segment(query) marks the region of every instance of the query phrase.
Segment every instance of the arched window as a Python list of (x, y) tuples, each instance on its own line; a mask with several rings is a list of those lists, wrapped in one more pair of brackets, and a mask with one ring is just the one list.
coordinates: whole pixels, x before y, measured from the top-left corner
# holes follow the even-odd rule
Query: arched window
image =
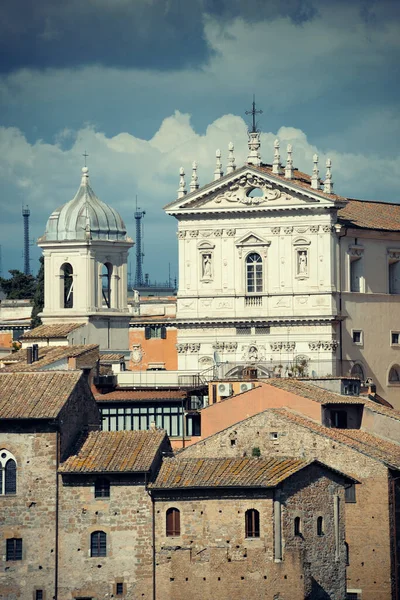
[(105, 263), (102, 267), (102, 296), (107, 308), (111, 308), (111, 279), (113, 267), (110, 263)]
[(389, 372), (389, 375), (388, 379), (389, 383), (400, 383), (400, 367), (397, 365), (393, 365), (395, 366), (392, 366)]
[(90, 549), (91, 557), (105, 557), (107, 554), (107, 537), (105, 532), (101, 531), (96, 531), (91, 534)]
[(95, 498), (106, 498), (110, 497), (110, 483), (108, 479), (102, 478), (100, 478), (96, 480), (95, 485)]
[(248, 509), (245, 514), (245, 537), (248, 538), (260, 537), (260, 523), (259, 512), (254, 509)]
[(246, 259), (246, 289), (248, 293), (259, 293), (263, 291), (263, 269), (262, 260), (261, 256), (257, 253), (250, 253)]
[(321, 516), (320, 515), (317, 519), (317, 535), (319, 536), (323, 536), (324, 534), (323, 521), (323, 517)]
[(17, 471), (15, 458), (11, 455), (12, 454), (3, 448), (0, 452), (0, 495), (16, 494), (16, 475)]
[(64, 308), (73, 308), (73, 266), (69, 263), (65, 263), (61, 266), (60, 273), (61, 288), (62, 306)]
[(294, 535), (297, 536), (301, 536), (301, 521), (300, 517), (295, 517), (294, 522)]
[(166, 513), (166, 535), (170, 537), (171, 536), (180, 536), (180, 511), (176, 508), (169, 508)]
[(363, 381), (365, 380), (365, 376), (364, 371), (361, 365), (357, 363), (353, 365), (350, 375), (353, 377), (356, 377)]

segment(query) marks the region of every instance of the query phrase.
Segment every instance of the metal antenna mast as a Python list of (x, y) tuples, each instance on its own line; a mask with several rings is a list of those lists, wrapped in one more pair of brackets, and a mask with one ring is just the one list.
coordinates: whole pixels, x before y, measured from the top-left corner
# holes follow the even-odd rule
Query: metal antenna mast
[(135, 288), (143, 286), (144, 282), (143, 277), (143, 259), (144, 255), (142, 245), (142, 225), (141, 221), (146, 213), (139, 208), (137, 202), (137, 195), (136, 198), (136, 209), (134, 215), (136, 227), (136, 268), (134, 284)]
[(22, 208), (22, 213), (24, 224), (24, 271), (25, 275), (30, 275), (30, 255), (29, 232), (29, 223), (30, 211), (28, 206)]

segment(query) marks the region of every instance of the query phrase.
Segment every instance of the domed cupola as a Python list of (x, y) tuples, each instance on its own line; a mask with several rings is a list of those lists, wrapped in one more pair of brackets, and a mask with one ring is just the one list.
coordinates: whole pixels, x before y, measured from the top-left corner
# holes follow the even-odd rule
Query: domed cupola
[(126, 227), (120, 215), (115, 209), (101, 201), (94, 193), (89, 183), (88, 167), (83, 167), (82, 172), (82, 179), (81, 184), (74, 198), (53, 212), (48, 220), (43, 241), (65, 241), (69, 240), (84, 241), (89, 239), (106, 241), (127, 240)]

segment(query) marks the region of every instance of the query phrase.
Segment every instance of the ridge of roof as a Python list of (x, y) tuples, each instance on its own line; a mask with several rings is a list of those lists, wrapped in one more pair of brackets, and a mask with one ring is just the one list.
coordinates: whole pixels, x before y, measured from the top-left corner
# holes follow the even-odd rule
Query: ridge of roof
[(22, 335), (20, 339), (28, 340), (31, 339), (42, 339), (51, 338), (66, 337), (69, 333), (78, 328), (86, 324), (84, 323), (77, 323), (72, 322), (68, 323), (42, 324), (37, 327), (26, 332)]

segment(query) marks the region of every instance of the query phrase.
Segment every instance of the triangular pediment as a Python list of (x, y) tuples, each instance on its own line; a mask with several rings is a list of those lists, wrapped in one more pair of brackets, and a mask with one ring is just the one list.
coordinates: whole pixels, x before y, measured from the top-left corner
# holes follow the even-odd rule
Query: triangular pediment
[(258, 235), (252, 232), (249, 232), (239, 240), (236, 243), (237, 246), (261, 246), (270, 245), (270, 241), (265, 240)]
[(257, 167), (250, 165), (245, 166), (186, 195), (167, 205), (165, 209), (168, 214), (175, 215), (195, 212), (200, 214), (204, 212), (212, 212), (217, 213), (230, 211), (235, 212), (253, 210), (257, 211), (304, 208), (335, 206), (339, 206), (341, 198), (337, 198), (331, 194), (326, 194), (321, 190), (314, 189), (305, 181), (299, 177), (290, 180), (280, 175), (273, 174), (271, 169), (263, 166)]

